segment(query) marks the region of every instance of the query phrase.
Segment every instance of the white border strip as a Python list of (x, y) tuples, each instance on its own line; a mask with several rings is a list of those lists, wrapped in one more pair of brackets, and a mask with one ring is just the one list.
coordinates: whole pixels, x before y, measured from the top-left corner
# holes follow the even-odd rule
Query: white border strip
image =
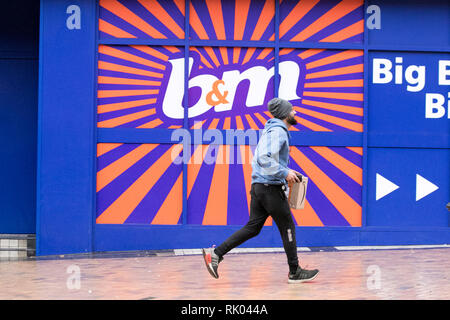
[[(235, 248), (230, 251), (229, 254), (242, 253), (267, 253), (284, 252), (284, 248), (280, 247), (270, 247), (268, 248)], [(176, 256), (185, 255), (193, 255), (202, 254), (202, 249), (174, 249), (174, 253)], [(306, 247), (300, 247), (299, 246), (298, 251), (311, 251), (311, 249)]]
[[(450, 244), (444, 244), (442, 245), (407, 245), (385, 246), (342, 246), (318, 247), (317, 252), (328, 252), (345, 251), (368, 250), (382, 250), (405, 249), (420, 249), (443, 248), (450, 248)], [(231, 254), (236, 253), (275, 253), (284, 252), (284, 248), (280, 247), (272, 247), (268, 248), (236, 248), (232, 249), (229, 253)], [(198, 255), (202, 254), (202, 249), (174, 249), (174, 256), (193, 255)], [(298, 247), (296, 251), (303, 252), (307, 252), (316, 251), (308, 247)]]
[(386, 246), (338, 246), (334, 247), (337, 251), (341, 251), (360, 250), (382, 250), (403, 249), (419, 249), (440, 248), (450, 248), (450, 245), (446, 244), (442, 245), (408, 245)]

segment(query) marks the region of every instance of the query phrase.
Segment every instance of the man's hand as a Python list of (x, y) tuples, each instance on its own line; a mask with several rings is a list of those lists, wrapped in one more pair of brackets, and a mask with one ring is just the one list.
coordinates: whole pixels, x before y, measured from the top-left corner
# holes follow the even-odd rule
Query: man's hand
[(299, 172), (295, 170), (291, 169), (289, 169), (295, 172), (297, 176), (299, 176), (303, 177), (303, 175)]
[(301, 175), (300, 174), (294, 170), (289, 170), (287, 177), (286, 175), (286, 180), (289, 184), (296, 183), (300, 182), (300, 180), (297, 176), (297, 174)]

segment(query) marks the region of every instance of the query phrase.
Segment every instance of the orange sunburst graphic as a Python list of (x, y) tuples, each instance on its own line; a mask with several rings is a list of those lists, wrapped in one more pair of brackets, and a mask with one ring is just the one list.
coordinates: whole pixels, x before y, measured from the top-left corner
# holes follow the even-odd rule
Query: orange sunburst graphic
[(292, 0), (286, 0), (281, 2), (280, 7), (280, 40), (285, 41), (335, 42), (362, 42), (362, 35), (364, 30), (363, 17), (363, 0), (347, 0), (331, 1), (309, 0), (302, 1)]
[(290, 49), (280, 53), (280, 61), (289, 60), (291, 56), (299, 56), (305, 64), (305, 79), (301, 99), (297, 101), (291, 101), (297, 114), (298, 125), (292, 130), (301, 129), (315, 131), (348, 131), (363, 132), (363, 125), (363, 72), (363, 50), (308, 50)]
[(126, 144), (120, 145), (98, 144), (98, 152), (102, 152), (98, 162), (97, 185), (97, 216), (96, 223), (101, 224), (122, 224), (126, 223), (165, 224), (177, 224), (180, 218), (182, 210), (182, 166), (174, 161), (182, 152), (182, 146), (178, 145), (171, 146), (152, 144)]
[[(274, 76), (274, 48), (204, 47), (191, 47), (189, 67), (189, 128), (243, 129), (261, 129), (269, 118), (265, 106), (269, 99), (277, 94), (288, 99), (296, 106), (300, 123), (294, 130), (331, 131), (362, 131), (363, 73), (363, 50), (280, 49), (280, 88), (274, 88), (274, 79), (258, 84), (259, 102), (251, 103), (249, 99), (257, 100), (250, 91), (255, 80), (242, 75), (239, 83), (224, 83), (223, 92), (235, 93), (250, 81), (249, 87), (238, 92), (232, 101), (220, 100), (221, 92), (213, 89), (214, 82), (223, 81), (224, 75), (233, 69), (241, 75), (256, 66), (265, 67), (267, 74)], [(171, 93), (163, 95), (172, 78), (184, 77), (184, 63), (178, 62), (180, 72), (174, 75), (175, 65), (173, 61), (182, 57), (182, 49), (176, 47), (116, 46), (102, 45), (99, 49), (99, 127), (166, 128), (180, 128), (184, 117), (183, 98), (184, 84), (180, 81), (169, 87)], [(299, 1), (287, 0), (280, 3), (280, 41), (362, 42), (363, 2), (359, 0), (325, 1), (311, 0)], [(274, 41), (275, 3), (271, 0), (256, 2), (248, 1), (194, 0), (189, 3), (189, 25), (191, 38), (205, 40), (235, 40)], [(99, 28), (101, 37), (132, 38), (184, 38), (184, 1), (168, 1), (163, 4), (155, 0), (143, 0), (127, 3), (114, 0), (101, 0)], [(301, 70), (295, 93), (285, 96), (283, 65), (295, 60)], [(208, 75), (215, 80), (200, 87), (194, 80), (199, 75)], [(198, 100), (206, 100), (208, 93), (215, 93), (214, 97), (200, 106)], [(174, 92), (178, 98), (166, 102)]]
[(362, 212), (361, 201), (362, 171), (360, 163), (354, 163), (351, 159), (355, 158), (354, 155), (348, 155), (349, 159), (345, 157), (346, 153), (342, 148), (316, 147), (291, 147), (291, 156), (294, 163), (293, 166), (310, 179), (308, 183), (308, 192), (311, 196), (307, 197), (307, 201), (305, 210), (293, 210), (294, 216), (299, 224), (316, 226), (325, 225), (338, 225), (361, 226), (361, 216)]
[[(347, 50), (280, 48), (278, 60), (275, 56), (275, 0), (254, 1), (194, 0), (189, 2), (189, 17), (185, 16), (185, 0), (138, 0), (132, 1), (100, 0), (99, 35), (104, 44), (99, 47), (98, 72), (98, 128), (170, 129), (181, 128), (187, 115), (189, 129), (261, 130), (272, 116), (267, 110), (267, 102), (276, 95), (292, 101), (298, 123), (292, 131), (363, 132), (363, 50)], [(190, 150), (182, 150), (170, 145), (115, 143), (100, 143), (98, 148), (97, 203), (97, 223), (128, 224), (181, 224), (183, 176), (182, 167), (173, 161), (173, 154), (188, 153), (186, 217), (188, 224), (211, 225), (243, 225), (248, 219), (250, 204), (251, 160), (236, 163), (236, 157), (245, 158), (247, 154), (253, 155), (254, 146), (237, 145), (229, 146), (206, 145), (190, 146)], [(361, 226), (362, 147), (291, 147), (291, 166), (310, 178), (305, 209), (292, 212), (297, 226)], [(298, 41), (317, 42), (363, 43), (363, 0), (284, 0), (279, 2), (279, 44)], [(189, 40), (224, 40), (247, 41), (246, 47), (204, 46), (189, 46), (189, 61), (184, 61), (184, 48), (173, 46), (121, 45), (108, 44), (108, 39), (184, 39), (186, 18), (188, 18)], [(184, 66), (188, 65), (188, 106), (184, 106)], [(273, 42), (273, 47), (258, 47), (258, 41)], [(280, 74), (275, 82), (275, 60)], [(255, 47), (248, 47), (248, 41), (256, 41)], [(265, 225), (273, 224), (270, 218)]]
[(156, 0), (141, 0), (126, 3), (116, 0), (100, 0), (100, 6), (99, 29), (102, 37), (125, 38), (153, 38), (157, 39), (184, 38), (184, 11), (185, 5), (183, 0), (165, 1), (163, 6)]
[[(273, 77), (274, 73), (274, 63), (268, 61), (274, 54), (274, 49), (252, 48), (242, 48), (236, 52), (235, 48), (215, 47), (192, 47), (191, 52), (192, 67), (189, 80), (189, 128), (194, 129), (252, 129), (257, 130), (263, 127), (265, 122), (262, 112), (267, 110), (265, 106), (270, 99), (274, 97)], [(258, 84), (254, 84), (262, 77), (266, 78)]]
[[(183, 84), (178, 78), (183, 69), (176, 76), (172, 65), (171, 72), (167, 72), (169, 58), (152, 48), (140, 46), (114, 48), (110, 46), (101, 46), (100, 53), (98, 85), (98, 126), (104, 128), (124, 127), (141, 128), (181, 128), (185, 110), (182, 106)], [(266, 104), (274, 95), (273, 78), (273, 62), (266, 61), (273, 55), (273, 51), (265, 56), (266, 49), (255, 49), (252, 58), (245, 65), (225, 64), (221, 48), (193, 48), (191, 54), (194, 66), (191, 71), (189, 86), (189, 127), (198, 129), (202, 128), (255, 130), (262, 129), (265, 123), (271, 116), (267, 111)], [(299, 59), (305, 51), (294, 50), (280, 56), (280, 69), (281, 79), (279, 93), (283, 97), (285, 88), (283, 65), (295, 62), (298, 67), (297, 87), (289, 93), (300, 124), (293, 129), (320, 131), (349, 131), (362, 132), (363, 110), (363, 86), (362, 53), (358, 50), (339, 51), (325, 50), (304, 60)], [(257, 73), (253, 78), (242, 76), (237, 83), (223, 80), (229, 74), (234, 72), (242, 75), (255, 68), (265, 68), (262, 76), (269, 74), (260, 88), (250, 82), (258, 80)], [(166, 97), (173, 99), (165, 103), (171, 108), (177, 105), (178, 115), (167, 114), (163, 107)], [(242, 48), (239, 62), (245, 61), (246, 53), (254, 48)], [(233, 58), (234, 50), (226, 47), (226, 52)], [(241, 90), (246, 81), (250, 81), (247, 91)], [(213, 80), (209, 82), (199, 83), (206, 76)], [(141, 56), (151, 54), (152, 60), (146, 60)], [(156, 51), (157, 55), (147, 48)], [(251, 99), (258, 101), (252, 104)]]
[[(98, 144), (98, 155), (97, 192), (98, 212), (97, 223), (120, 224), (134, 223), (159, 224), (180, 224), (182, 208), (182, 175), (181, 164), (173, 160), (183, 152), (180, 145), (132, 144), (102, 144)], [(225, 225), (242, 224), (247, 221), (250, 210), (251, 165), (255, 146), (194, 145), (186, 155), (188, 168), (187, 174), (188, 224)], [(296, 224), (300, 226), (361, 226), (362, 148), (326, 147), (291, 147), (291, 167), (309, 178), (307, 199), (304, 210), (292, 210)], [(265, 225), (272, 225), (272, 219), (268, 218)]]
[(175, 47), (165, 46), (167, 47), (154, 48), (147, 46), (116, 46), (103, 45), (99, 46), (98, 81), (98, 127), (103, 128), (129, 127), (134, 128), (178, 128), (182, 126), (182, 120), (175, 120), (166, 125), (157, 112), (161, 107), (161, 92), (165, 73), (170, 55), (182, 55), (182, 50)]

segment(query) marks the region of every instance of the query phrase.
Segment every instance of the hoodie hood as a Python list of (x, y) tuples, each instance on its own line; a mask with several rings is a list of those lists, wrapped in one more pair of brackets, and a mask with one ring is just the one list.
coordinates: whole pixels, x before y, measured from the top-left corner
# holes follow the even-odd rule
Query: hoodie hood
[(290, 142), (291, 137), (290, 133), (287, 128), (285, 123), (281, 120), (277, 118), (270, 118), (266, 123), (264, 128), (264, 132), (266, 132), (276, 127), (282, 127), (287, 134)]

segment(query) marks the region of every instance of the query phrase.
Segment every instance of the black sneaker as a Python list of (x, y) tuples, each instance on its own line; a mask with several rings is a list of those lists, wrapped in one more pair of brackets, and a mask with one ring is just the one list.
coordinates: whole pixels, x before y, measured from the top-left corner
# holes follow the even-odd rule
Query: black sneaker
[(214, 247), (210, 248), (206, 248), (202, 249), (203, 255), (203, 256), (207, 269), (211, 275), (215, 278), (219, 278), (218, 271), (217, 271), (219, 263), (223, 260), (223, 257), (219, 257), (214, 251)]
[(300, 283), (310, 281), (316, 278), (317, 274), (318, 274), (319, 270), (315, 269), (313, 270), (309, 270), (303, 269), (299, 266), (295, 274), (289, 273), (288, 278), (288, 283)]

